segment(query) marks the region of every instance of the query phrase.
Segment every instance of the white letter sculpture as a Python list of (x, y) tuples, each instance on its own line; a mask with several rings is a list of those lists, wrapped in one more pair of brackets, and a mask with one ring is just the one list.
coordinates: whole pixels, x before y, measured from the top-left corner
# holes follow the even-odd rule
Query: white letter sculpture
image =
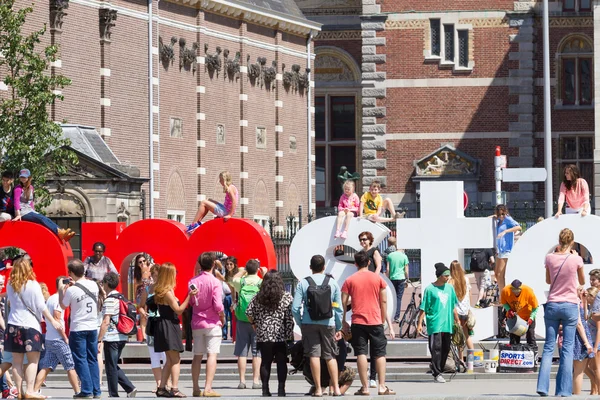
[[(355, 219), (351, 221), (347, 239), (333, 239), (337, 218), (333, 216), (315, 220), (298, 231), (291, 244), (289, 257), (291, 269), (295, 276), (299, 280), (311, 275), (310, 260), (313, 255), (319, 254), (324, 256), (326, 264), (325, 271), (333, 276), (341, 288), (345, 280), (351, 275), (357, 271), (357, 267), (352, 263), (346, 263), (335, 258), (334, 254), (335, 246), (344, 245), (358, 250), (362, 249), (357, 236), (365, 230), (373, 233), (375, 247), (389, 235), (390, 230), (383, 225), (370, 222), (366, 220)], [(387, 299), (388, 315), (392, 318), (396, 303), (396, 294), (392, 284), (387, 278), (382, 275), (388, 284), (387, 293)], [(347, 316), (349, 322), (350, 311)]]

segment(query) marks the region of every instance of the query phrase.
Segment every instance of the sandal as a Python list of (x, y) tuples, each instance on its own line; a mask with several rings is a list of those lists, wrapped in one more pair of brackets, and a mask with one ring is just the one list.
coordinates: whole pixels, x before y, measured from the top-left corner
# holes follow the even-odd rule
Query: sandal
[(368, 391), (364, 392), (362, 386), (358, 391), (353, 394), (356, 396), (370, 396), (370, 393)]
[(383, 392), (379, 392), (378, 390), (378, 395), (396, 395), (396, 392), (391, 389), (390, 388), (386, 386), (386, 390)]
[(221, 397), (221, 394), (218, 393), (214, 391), (206, 392), (206, 390), (203, 394), (203, 397)]
[(172, 394), (172, 392), (165, 389), (166, 388), (162, 388), (158, 387), (156, 391), (156, 397), (164, 397), (169, 398), (173, 397)]
[(171, 393), (171, 397), (176, 398), (185, 398), (187, 397), (184, 393), (180, 392), (178, 388), (171, 388), (170, 395)]

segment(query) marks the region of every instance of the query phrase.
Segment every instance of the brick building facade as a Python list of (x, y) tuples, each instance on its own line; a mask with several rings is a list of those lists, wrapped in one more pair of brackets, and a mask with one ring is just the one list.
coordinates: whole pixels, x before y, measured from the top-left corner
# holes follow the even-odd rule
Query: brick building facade
[[(314, 201), (314, 185), (307, 165), (314, 152), (308, 148), (312, 140), (312, 87), (310, 71), (314, 58), (311, 38), (318, 33), (320, 25), (306, 19), (292, 0), (212, 0), (150, 1), (126, 0), (99, 2), (88, 0), (51, 0), (36, 3), (27, 23), (34, 30), (46, 23), (49, 29), (43, 40), (60, 46), (60, 59), (52, 65), (51, 73), (60, 73), (72, 79), (72, 85), (63, 90), (64, 100), (51, 109), (53, 120), (94, 128), (111, 150), (119, 163), (137, 167), (139, 177), (153, 180), (142, 185), (146, 198), (130, 199), (127, 206), (136, 212), (122, 213), (133, 221), (141, 216), (139, 209), (142, 199), (155, 218), (169, 218), (189, 223), (195, 214), (200, 200), (212, 198), (221, 201), (224, 195), (218, 180), (219, 171), (230, 170), (241, 199), (235, 216), (254, 219), (265, 225), (271, 216), (279, 226), (285, 225), (287, 215), (303, 207), (305, 215)], [(91, 203), (80, 209), (91, 211), (82, 218), (88, 221), (115, 220), (116, 211), (95, 212)], [(86, 202), (85, 189), (74, 182), (65, 182), (66, 189), (81, 193), (81, 201)], [(118, 207), (113, 197), (107, 204)], [(0, 97), (7, 86), (0, 85)], [(149, 76), (149, 58), (153, 72)], [(19, 6), (30, 5), (23, 0)], [(111, 197), (109, 187), (105, 197)]]
[[(362, 191), (376, 178), (386, 184), (384, 191), (400, 207), (417, 208), (419, 182), (425, 179), (463, 179), (472, 202), (494, 202), (494, 146), (501, 146), (510, 167), (543, 167), (544, 153), (543, 77), (541, 1), (500, 0), (478, 1), (297, 0), (299, 6), (307, 17), (324, 25), (315, 40), (316, 121), (317, 207), (336, 206), (339, 195), (335, 177), (342, 161), (362, 174)], [(554, 180), (557, 194), (563, 163), (577, 163), (593, 192), (592, 207), (600, 204), (600, 142), (596, 137), (599, 110), (593, 98), (600, 94), (592, 84), (600, 78), (600, 69), (595, 68), (594, 34), (599, 25), (600, 5), (594, 6), (591, 0), (550, 0), (550, 35)], [(509, 201), (544, 200), (544, 183), (503, 184)]]

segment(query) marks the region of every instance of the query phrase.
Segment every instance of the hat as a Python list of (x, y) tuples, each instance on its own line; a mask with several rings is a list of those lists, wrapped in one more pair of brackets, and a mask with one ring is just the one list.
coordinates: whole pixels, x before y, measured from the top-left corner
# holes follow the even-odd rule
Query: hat
[(227, 259), (228, 257), (227, 255), (223, 253), (219, 259), (222, 261)]
[(445, 276), (449, 276), (450, 274), (450, 269), (440, 262), (435, 264), (436, 276), (438, 278), (443, 275)]
[(19, 177), (29, 178), (31, 175), (29, 169), (22, 169), (21, 171), (20, 169)]
[(511, 287), (514, 289), (520, 289), (522, 284), (522, 282), (520, 280), (516, 279), (511, 283)]

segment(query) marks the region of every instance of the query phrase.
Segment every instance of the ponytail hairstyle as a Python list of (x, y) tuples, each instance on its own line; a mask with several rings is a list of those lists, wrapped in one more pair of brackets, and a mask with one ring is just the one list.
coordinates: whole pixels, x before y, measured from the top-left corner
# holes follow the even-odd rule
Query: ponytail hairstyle
[(574, 235), (572, 231), (568, 228), (564, 228), (560, 233), (559, 236), (559, 243), (560, 251), (563, 252), (567, 251), (574, 242)]
[(224, 182), (225, 186), (224, 187), (224, 192), (226, 192), (228, 187), (232, 184), (232, 177), (229, 171), (223, 171), (219, 174), (219, 178), (222, 178)]

